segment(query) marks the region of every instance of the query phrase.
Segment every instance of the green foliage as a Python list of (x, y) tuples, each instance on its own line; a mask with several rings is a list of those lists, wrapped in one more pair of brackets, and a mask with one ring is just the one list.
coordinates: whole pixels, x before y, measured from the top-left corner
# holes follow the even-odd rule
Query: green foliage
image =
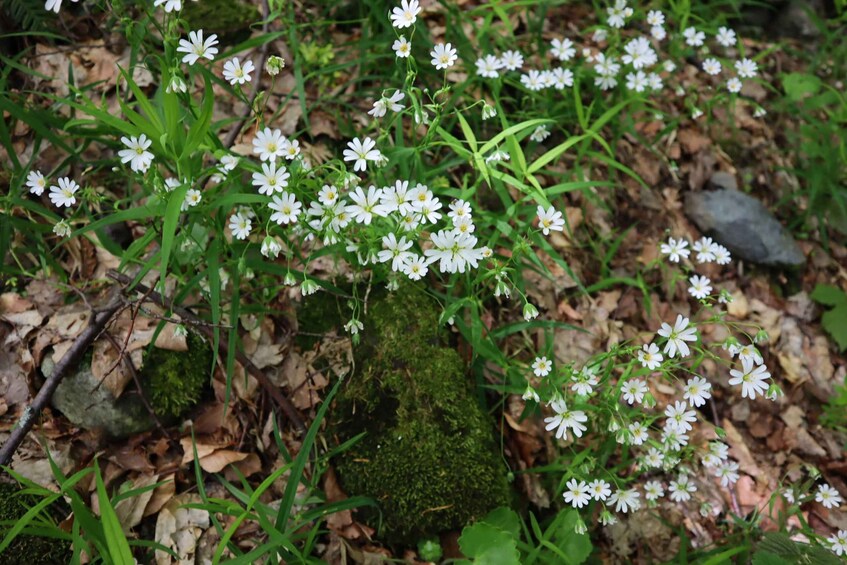
[(459, 542), (462, 553), (474, 563), (482, 565), (524, 565), (532, 563), (541, 563), (577, 565), (586, 561), (592, 552), (592, 546), (587, 535), (576, 531), (579, 520), (579, 513), (573, 509), (567, 509), (558, 513), (543, 532), (534, 516), (530, 515), (530, 528), (523, 524), (517, 514), (509, 508), (498, 508), (489, 513), (485, 518), (463, 529)]
[(421, 560), (432, 562), (436, 562), (440, 560), (443, 554), (441, 546), (437, 539), (427, 539), (419, 542), (417, 547), (419, 556)]
[(838, 346), (840, 351), (847, 351), (847, 293), (835, 286), (818, 284), (810, 296), (816, 302), (832, 308), (823, 313), (821, 321), (824, 328), (829, 334)]
[(254, 4), (235, 0), (204, 0), (200, 2), (188, 1), (183, 2), (182, 16), (188, 24), (189, 29), (203, 29), (207, 35), (213, 33), (217, 34), (222, 44), (236, 44), (249, 38), (251, 26), (261, 19), (260, 13)]
[(5, 15), (23, 31), (34, 31), (46, 29), (52, 20), (52, 12), (47, 12), (44, 8), (44, 0), (4, 0), (0, 5), (0, 16)]
[[(207, 510), (221, 540), (214, 555), (213, 564), (221, 563), (227, 550), (237, 557), (227, 557), (225, 562), (229, 565), (258, 563), (263, 556), (268, 555), (266, 563), (276, 563), (278, 558), (284, 563), (307, 563), (315, 549), (323, 520), (333, 513), (374, 504), (365, 497), (353, 497), (330, 503), (320, 494), (318, 486), (331, 456), (346, 449), (348, 444), (322, 456), (313, 456), (316, 440), (328, 408), (341, 384), (339, 380), (327, 395), (307, 433), (296, 457), (291, 459), (277, 427), (273, 431), (273, 438), (287, 462), (266, 478), (255, 488), (242, 478), (241, 488), (221, 477), (220, 480), (233, 499), (212, 498), (207, 495), (199, 463), (195, 467), (198, 489), (203, 502), (194, 506)], [(256, 522), (267, 535), (266, 541), (247, 554), (232, 539), (246, 521)], [(268, 489), (284, 475), (288, 474), (284, 495), (276, 508), (265, 503), (263, 497)], [(227, 528), (218, 518), (220, 514), (235, 518)], [(306, 496), (294, 501), (300, 487), (305, 487)], [(311, 473), (305, 473), (307, 465), (311, 465)]]
[(339, 395), (335, 429), (343, 439), (365, 432), (367, 436), (336, 461), (339, 476), (346, 492), (370, 496), (378, 501), (382, 512), (384, 537), (389, 543), (410, 546), (421, 538), (458, 528), (495, 507), (509, 503), (510, 495), (505, 469), (496, 452), (493, 440), (493, 423), (477, 404), (464, 373), (462, 360), (453, 349), (442, 346), (437, 305), (416, 287), (409, 285), (384, 298), (370, 299), (361, 348), (355, 351), (357, 371)]
[(764, 535), (753, 555), (752, 561), (753, 565), (794, 565), (798, 564), (821, 565), (837, 565), (843, 562), (829, 550), (819, 546), (796, 542), (784, 533), (771, 532)]
[[(17, 565), (24, 563), (31, 565), (53, 565), (57, 563), (67, 563), (70, 557), (70, 543), (66, 540), (59, 540), (24, 534), (16, 537), (4, 550), (0, 551), (0, 565)], [(0, 540), (6, 536), (10, 527), (16, 523), (32, 508), (36, 506), (39, 499), (35, 496), (22, 493), (20, 487), (10, 483), (0, 482)], [(40, 512), (39, 517), (49, 524), (55, 526), (55, 518), (49, 510), (55, 510), (55, 506)]]
[(166, 417), (178, 417), (199, 401), (204, 385), (209, 381), (209, 369), (212, 365), (212, 352), (208, 343), (192, 331), (187, 335), (188, 352), (178, 352), (152, 347), (146, 353), (141, 373), (141, 380), (153, 408), (157, 414)]

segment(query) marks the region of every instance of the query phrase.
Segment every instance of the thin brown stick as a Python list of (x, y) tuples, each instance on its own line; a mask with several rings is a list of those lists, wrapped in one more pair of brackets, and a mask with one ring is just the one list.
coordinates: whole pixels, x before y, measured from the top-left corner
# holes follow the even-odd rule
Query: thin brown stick
[(26, 406), (22, 415), (11, 433), (9, 438), (0, 449), (0, 465), (4, 466), (9, 465), (15, 452), (20, 445), (42, 411), (47, 405), (59, 384), (69, 370), (76, 366), (88, 348), (103, 331), (108, 323), (123, 305), (119, 289), (105, 307), (94, 311), (88, 326), (76, 339), (71, 347), (55, 366), (52, 372), (36, 395), (31, 404)]
[[(300, 435), (305, 434), (306, 428), (303, 417), (289, 399), (284, 396), (273, 382), (240, 351), (235, 351), (236, 358), (250, 375), (257, 379), (262, 388), (270, 395), (281, 409)], [(207, 339), (212, 340), (214, 335), (212, 330), (204, 321), (187, 309), (176, 305), (169, 299), (154, 291), (145, 285), (138, 283), (133, 288), (138, 292), (144, 294), (146, 299), (158, 305), (179, 315), (185, 322), (204, 334)], [(132, 278), (115, 271), (109, 271), (106, 276), (128, 287), (132, 284)], [(223, 355), (229, 351), (225, 340), (219, 340), (219, 350)]]

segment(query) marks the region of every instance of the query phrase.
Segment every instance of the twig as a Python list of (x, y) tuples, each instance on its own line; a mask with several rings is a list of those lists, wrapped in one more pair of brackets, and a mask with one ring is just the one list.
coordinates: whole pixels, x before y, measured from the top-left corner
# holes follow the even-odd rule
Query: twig
[(130, 356), (127, 352), (125, 346), (121, 347), (116, 338), (107, 331), (103, 334), (119, 354), (119, 358), (123, 360), (125, 366), (132, 377), (142, 401), (157, 426), (162, 433), (167, 436), (169, 435), (156, 414), (155, 411), (144, 394), (139, 377), (138, 372)]
[[(265, 41), (260, 52), (259, 64), (257, 66), (257, 75), (251, 91), (248, 105), (246, 110), (236, 125), (232, 128), (224, 142), (224, 147), (231, 148), (234, 143), (253, 110), (253, 106), (258, 95), (261, 81), (261, 76), (268, 56), (269, 46)], [(268, 0), (263, 0), (262, 4), (263, 18), (262, 33), (267, 35), (270, 25), (270, 8)]]
[[(303, 417), (289, 399), (282, 395), (277, 386), (273, 384), (267, 376), (240, 351), (235, 351), (235, 357), (248, 373), (253, 376), (283, 411), (288, 419), (294, 426), (299, 434), (305, 434), (306, 428)], [(195, 327), (199, 331), (203, 333), (208, 340), (213, 341), (213, 331), (203, 321), (190, 311), (182, 307), (177, 306), (170, 300), (145, 285), (138, 283), (133, 287), (136, 291), (145, 295), (146, 299), (175, 313)], [(132, 278), (115, 271), (109, 271), (106, 276), (129, 287), (132, 282)], [(225, 340), (220, 340), (219, 349), (221, 353), (225, 354), (229, 351)]]
[(55, 366), (52, 372), (31, 403), (25, 407), (24, 411), (18, 422), (11, 432), (10, 436), (0, 449), (0, 465), (4, 466), (9, 465), (15, 452), (35, 422), (36, 418), (47, 405), (59, 384), (67, 372), (77, 364), (87, 349), (104, 330), (107, 324), (123, 304), (119, 290), (104, 308), (94, 311), (88, 326), (76, 339), (71, 347)]

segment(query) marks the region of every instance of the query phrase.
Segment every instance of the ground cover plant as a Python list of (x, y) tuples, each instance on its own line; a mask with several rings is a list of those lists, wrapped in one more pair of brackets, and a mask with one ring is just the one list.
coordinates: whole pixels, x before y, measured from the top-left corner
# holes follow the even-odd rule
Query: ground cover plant
[(5, 9), (0, 75), (2, 218), (0, 458), (14, 505), (0, 523), (0, 556), (39, 538), (53, 539), (72, 562), (191, 563), (438, 561), (525, 563), (640, 562), (837, 563), (847, 552), (844, 386), (845, 231), (843, 6), (801, 10), (809, 35), (797, 40), (750, 16), (758, 6), (741, 2), (376, 2), (13, 0)]

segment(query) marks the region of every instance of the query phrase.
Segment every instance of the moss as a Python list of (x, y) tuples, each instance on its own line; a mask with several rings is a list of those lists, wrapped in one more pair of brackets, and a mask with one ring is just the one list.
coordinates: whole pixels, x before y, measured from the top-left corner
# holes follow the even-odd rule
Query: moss
[[(371, 496), (378, 501), (382, 514), (383, 537), (389, 544), (411, 546), (421, 539), (463, 527), (467, 522), (509, 502), (510, 492), (504, 467), (495, 447), (492, 420), (478, 405), (464, 371), (464, 364), (456, 352), (442, 345), (437, 313), (439, 309), (426, 294), (413, 287), (406, 287), (386, 298), (371, 302), (361, 345), (355, 352), (357, 365), (361, 370), (351, 378), (339, 395), (334, 428), (343, 440), (365, 431), (365, 437), (339, 458), (336, 465), (343, 487), (350, 494)], [(379, 516), (371, 515), (370, 520), (374, 526)]]
[(221, 45), (232, 45), (244, 41), (250, 37), (250, 26), (262, 20), (258, 10), (254, 5), (236, 0), (203, 0), (199, 2), (183, 2), (182, 18), (188, 22), (188, 28), (193, 30), (202, 28), (206, 35), (214, 33), (218, 35)]
[[(29, 565), (54, 565), (58, 563), (69, 563), (72, 556), (70, 543), (64, 540), (26, 535), (18, 535), (11, 544), (0, 555), (0, 565), (18, 565), (22, 563)], [(19, 487), (14, 484), (0, 482), (0, 521), (14, 521), (19, 519), (33, 506), (39, 501), (33, 496), (19, 495)], [(0, 539), (4, 538), (9, 527), (0, 525)]]
[(180, 416), (199, 401), (205, 385), (208, 381), (209, 371), (212, 361), (211, 347), (200, 337), (190, 331), (187, 338), (188, 352), (178, 352), (153, 347), (146, 353), (141, 373), (141, 380), (153, 410), (159, 415), (168, 418), (175, 418)]
[(334, 329), (341, 328), (344, 322), (341, 313), (345, 311), (349, 312), (344, 303), (345, 299), (328, 292), (319, 292), (305, 298), (298, 309), (297, 314), (298, 333), (295, 339), (296, 344), (303, 350), (311, 350), (321, 339), (325, 335)]

